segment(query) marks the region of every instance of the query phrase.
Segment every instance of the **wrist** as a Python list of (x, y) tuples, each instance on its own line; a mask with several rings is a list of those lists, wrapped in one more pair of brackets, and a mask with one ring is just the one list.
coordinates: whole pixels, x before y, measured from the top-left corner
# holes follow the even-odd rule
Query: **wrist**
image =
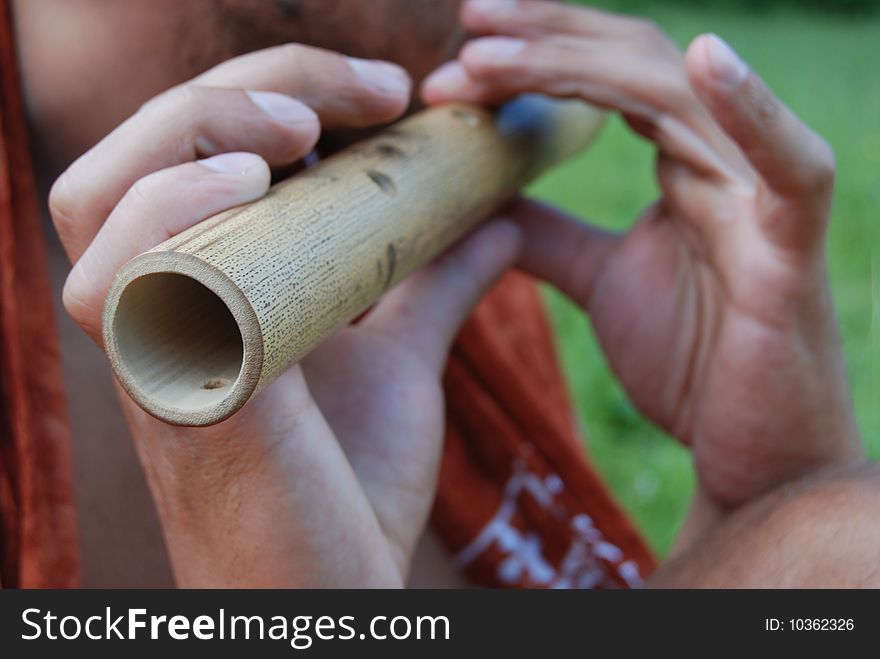
[(716, 513), (715, 517), (724, 516), (753, 500), (787, 483), (830, 469), (861, 464), (867, 459), (854, 419), (840, 418), (834, 421), (829, 414), (823, 423), (810, 427), (794, 428), (774, 438), (757, 432), (751, 432), (753, 438), (762, 438), (762, 441), (743, 441), (743, 436), (732, 436), (736, 440), (727, 451), (719, 452), (714, 445), (705, 450), (704, 444), (698, 442), (694, 449), (694, 460), (702, 502), (699, 507), (705, 511), (711, 507)]
[(185, 587), (353, 587), (390, 588), (403, 586), (403, 578), (376, 517), (351, 474), (339, 474), (323, 461), (327, 452), (315, 450), (333, 438), (320, 434), (323, 420), (316, 408), (299, 416), (294, 433), (273, 438), (259, 437), (251, 424), (228, 425), (221, 434), (217, 429), (184, 429), (166, 426), (136, 408), (127, 410), (134, 438), (154, 497), (173, 570), (178, 584)]

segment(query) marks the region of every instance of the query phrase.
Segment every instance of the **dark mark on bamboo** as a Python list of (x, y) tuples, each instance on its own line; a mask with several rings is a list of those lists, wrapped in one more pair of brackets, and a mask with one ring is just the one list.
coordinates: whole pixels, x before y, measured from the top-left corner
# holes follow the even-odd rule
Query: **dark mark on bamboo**
[(376, 145), (376, 150), (381, 156), (396, 158), (405, 157), (406, 154), (394, 144), (383, 142)]
[(394, 276), (396, 267), (397, 254), (396, 249), (393, 244), (389, 243), (386, 249), (386, 254), (388, 266), (384, 287), (386, 291), (390, 286)]
[(377, 170), (370, 169), (366, 172), (369, 178), (384, 192), (392, 196), (396, 196), (397, 192), (396, 186), (391, 178), (387, 175)]
[(206, 390), (213, 390), (227, 387), (231, 381), (225, 378), (212, 378), (207, 380), (203, 383), (202, 388)]

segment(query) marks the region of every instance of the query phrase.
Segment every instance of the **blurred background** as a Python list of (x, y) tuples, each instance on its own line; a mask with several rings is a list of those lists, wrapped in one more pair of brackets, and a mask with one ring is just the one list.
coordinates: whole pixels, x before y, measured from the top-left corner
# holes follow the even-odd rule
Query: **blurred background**
[[(871, 458), (880, 457), (880, 216), (880, 0), (597, 0), (580, 3), (647, 17), (659, 24), (684, 48), (696, 35), (712, 31), (723, 37), (764, 77), (776, 94), (835, 148), (838, 162), (838, 179), (828, 252), (832, 282), (859, 424)], [(586, 318), (554, 290), (545, 290), (558, 338), (558, 347), (587, 438), (588, 449), (620, 500), (661, 556), (669, 549), (685, 513), (695, 482), (688, 452), (643, 420), (628, 402), (599, 352)], [(624, 229), (658, 196), (653, 174), (654, 150), (614, 118), (591, 151), (540, 180), (529, 192), (605, 227)]]

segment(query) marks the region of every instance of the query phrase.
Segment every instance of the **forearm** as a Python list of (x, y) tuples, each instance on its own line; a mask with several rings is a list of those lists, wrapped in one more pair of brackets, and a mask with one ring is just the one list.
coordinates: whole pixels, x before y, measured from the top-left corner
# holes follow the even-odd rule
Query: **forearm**
[(325, 422), (314, 405), (303, 411), (296, 427), (301, 437), (269, 443), (249, 432), (236, 433), (233, 425), (225, 437), (214, 430), (204, 443), (197, 430), (190, 436), (182, 437), (179, 429), (162, 425), (127, 403), (127, 416), (157, 507), (177, 584), (183, 587), (400, 587), (404, 577), (391, 557), (385, 537), (369, 505), (357, 493), (347, 492), (351, 481), (333, 478), (336, 470), (334, 451), (312, 450), (312, 438), (324, 438)]
[(833, 467), (787, 483), (718, 519), (687, 547), (675, 553), (649, 581), (650, 587), (755, 588), (828, 587), (849, 588), (878, 586), (876, 547), (880, 539), (877, 498), (880, 476), (877, 465), (862, 464)]

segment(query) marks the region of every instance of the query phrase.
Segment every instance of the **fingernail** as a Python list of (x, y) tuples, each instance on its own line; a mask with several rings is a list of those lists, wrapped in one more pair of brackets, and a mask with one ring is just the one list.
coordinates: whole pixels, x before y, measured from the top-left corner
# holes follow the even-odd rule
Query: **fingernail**
[(708, 52), (710, 72), (715, 80), (722, 85), (731, 89), (738, 87), (746, 78), (749, 72), (749, 67), (723, 39), (714, 34), (708, 34)]
[(400, 67), (392, 63), (376, 60), (368, 60), (350, 57), (346, 59), (354, 74), (366, 84), (386, 94), (393, 95), (409, 95), (411, 85), (411, 81), (407, 73)]
[(445, 92), (451, 92), (461, 88), (468, 82), (468, 76), (462, 64), (459, 61), (455, 60), (445, 63), (439, 67), (427, 77), (423, 83), (423, 87), (429, 87), (434, 90)]
[(516, 4), (516, 0), (468, 0), (468, 10), (483, 14), (489, 14), (507, 11)]
[(517, 56), (525, 47), (527, 42), (524, 40), (506, 37), (488, 37), (475, 40), (466, 46), (468, 57), (496, 63), (503, 63)]
[(253, 103), (269, 116), (278, 121), (288, 123), (317, 122), (318, 118), (315, 112), (304, 104), (286, 95), (280, 93), (261, 91), (248, 91), (247, 93)]
[(201, 165), (215, 172), (226, 174), (244, 175), (255, 166), (262, 163), (262, 158), (256, 154), (243, 152), (235, 152), (231, 153), (226, 153), (196, 161)]

